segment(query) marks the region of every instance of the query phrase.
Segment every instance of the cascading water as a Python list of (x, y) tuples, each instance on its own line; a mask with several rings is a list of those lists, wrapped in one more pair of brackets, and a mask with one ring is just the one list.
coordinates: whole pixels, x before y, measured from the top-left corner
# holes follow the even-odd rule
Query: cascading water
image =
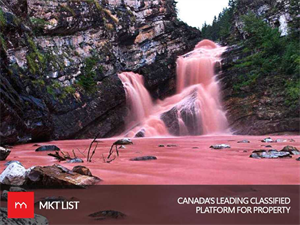
[(127, 136), (134, 136), (138, 133), (142, 133), (143, 136), (161, 136), (174, 135), (178, 136), (187, 135), (193, 135), (227, 133), (228, 127), (227, 120), (220, 101), (220, 95), (219, 86), (214, 73), (215, 64), (220, 62), (220, 56), (226, 48), (217, 45), (213, 42), (209, 40), (203, 40), (197, 44), (194, 50), (178, 58), (177, 63), (177, 94), (161, 101), (160, 99), (153, 104), (150, 96), (144, 85), (142, 76), (131, 72), (120, 73), (119, 76), (125, 87), (129, 109), (127, 120), (129, 131), (125, 132)]

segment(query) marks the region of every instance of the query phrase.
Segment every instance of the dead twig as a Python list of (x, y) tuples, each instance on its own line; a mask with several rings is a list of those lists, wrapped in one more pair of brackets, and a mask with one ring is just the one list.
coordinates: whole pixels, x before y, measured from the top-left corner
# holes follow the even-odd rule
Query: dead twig
[(94, 142), (96, 142), (96, 140), (100, 134), (101, 133), (98, 133), (90, 144), (88, 149), (87, 162), (89, 162), (90, 156), (90, 152)]

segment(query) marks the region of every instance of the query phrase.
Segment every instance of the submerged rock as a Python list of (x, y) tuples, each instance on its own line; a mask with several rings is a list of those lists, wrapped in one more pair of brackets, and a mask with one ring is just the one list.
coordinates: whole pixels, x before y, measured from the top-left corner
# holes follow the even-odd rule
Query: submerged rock
[(166, 147), (162, 144), (161, 144), (157, 147)]
[(231, 146), (226, 144), (222, 144), (218, 145), (214, 145), (210, 146), (210, 148), (217, 149), (231, 148)]
[(49, 224), (47, 218), (43, 216), (36, 214), (34, 214), (34, 218), (26, 218), (28, 219), (21, 218), (15, 219), (17, 218), (8, 218), (7, 215), (7, 208), (2, 208), (1, 206), (0, 211), (0, 220), (2, 223), (0, 224), (11, 225), (31, 225), (29, 224), (36, 225), (47, 225)]
[(59, 148), (55, 145), (45, 145), (43, 146), (42, 146), (36, 149), (35, 151), (58, 151), (61, 149)]
[(250, 141), (248, 140), (243, 140), (241, 141), (236, 142), (238, 143), (250, 143)]
[(40, 167), (42, 166), (37, 166), (32, 169), (27, 176), (26, 184), (30, 186), (38, 187), (67, 188), (78, 188), (86, 186), (93, 185), (99, 182), (101, 180), (98, 178), (79, 174), (68, 169), (60, 165), (56, 165)]
[(0, 147), (0, 161), (2, 161), (6, 160), (6, 159), (11, 152), (11, 150), (9, 149), (5, 149), (7, 148)]
[(92, 176), (92, 174), (90, 170), (88, 170), (90, 169), (84, 166), (76, 166), (71, 170), (74, 172), (81, 174), (81, 175)]
[(176, 147), (178, 146), (174, 144), (171, 144), (167, 145), (167, 147)]
[(129, 160), (132, 161), (143, 161), (154, 160), (158, 159), (154, 156), (144, 156), (140, 157), (137, 157)]
[(251, 155), (249, 156), (252, 158), (265, 158), (269, 159), (280, 158), (290, 158), (291, 156), (292, 155), (288, 152), (278, 151), (273, 149), (271, 150), (267, 150), (269, 151), (263, 150), (257, 150), (253, 151)]
[(0, 183), (8, 185), (15, 185), (19, 186), (24, 184), (26, 175), (26, 170), (23, 166), (18, 164), (19, 163), (10, 163), (5, 169), (0, 176)]
[(103, 210), (105, 211), (101, 211), (90, 214), (89, 217), (93, 217), (98, 219), (96, 220), (101, 220), (109, 218), (118, 219), (124, 218), (126, 215), (123, 213), (118, 211), (112, 210)]
[(292, 155), (300, 155), (300, 154), (299, 150), (295, 147), (291, 146), (286, 146), (280, 151), (287, 152), (288, 152)]

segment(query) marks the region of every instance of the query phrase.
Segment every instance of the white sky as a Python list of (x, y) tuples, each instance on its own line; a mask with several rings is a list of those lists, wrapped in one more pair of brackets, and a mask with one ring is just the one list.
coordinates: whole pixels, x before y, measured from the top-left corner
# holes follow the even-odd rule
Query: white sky
[(181, 20), (185, 22), (191, 26), (201, 28), (205, 21), (206, 21), (207, 24), (211, 24), (215, 15), (218, 16), (219, 14), (223, 9), (224, 8), (228, 6), (228, 4), (229, 0), (177, 0), (177, 5), (178, 15)]

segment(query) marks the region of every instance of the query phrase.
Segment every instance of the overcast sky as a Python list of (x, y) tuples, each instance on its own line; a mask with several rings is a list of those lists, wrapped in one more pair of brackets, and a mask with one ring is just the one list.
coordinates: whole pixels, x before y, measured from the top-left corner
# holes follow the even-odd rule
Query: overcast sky
[(181, 20), (192, 26), (201, 28), (206, 20), (207, 24), (211, 24), (215, 15), (218, 16), (218, 15), (223, 9), (224, 8), (228, 6), (228, 4), (229, 0), (177, 0), (177, 5), (178, 15)]

